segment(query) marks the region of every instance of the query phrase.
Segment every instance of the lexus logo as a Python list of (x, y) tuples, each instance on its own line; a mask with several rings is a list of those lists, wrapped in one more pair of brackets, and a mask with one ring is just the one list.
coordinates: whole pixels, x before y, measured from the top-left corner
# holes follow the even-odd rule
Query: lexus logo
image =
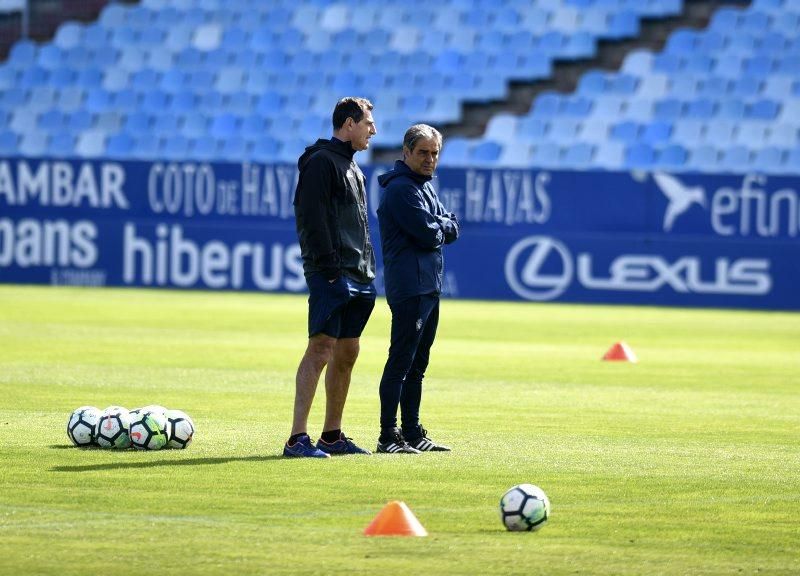
[[(572, 255), (564, 244), (548, 236), (531, 236), (518, 241), (508, 253), (505, 262), (505, 276), (508, 284), (516, 294), (528, 300), (541, 301), (551, 300), (562, 294), (571, 283), (574, 271)], [(545, 273), (543, 269), (547, 263), (549, 272)]]

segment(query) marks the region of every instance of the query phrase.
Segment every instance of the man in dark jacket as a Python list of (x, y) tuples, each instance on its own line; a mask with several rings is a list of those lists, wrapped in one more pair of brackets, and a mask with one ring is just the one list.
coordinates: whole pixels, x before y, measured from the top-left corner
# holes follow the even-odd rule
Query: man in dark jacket
[[(459, 224), (455, 215), (446, 211), (430, 182), (437, 165), (442, 143), (441, 133), (429, 126), (421, 124), (410, 127), (404, 137), (403, 160), (396, 162), (393, 169), (379, 178), (382, 189), (378, 213), (384, 264), (384, 278), (387, 300), (392, 313), (391, 344), (380, 385), (381, 415), (381, 432), (376, 450), (385, 453), (418, 453), (422, 451), (450, 451), (448, 447), (433, 442), (419, 422), (422, 382), (437, 329), (443, 272), (442, 245), (454, 242), (459, 236)], [(402, 428), (397, 427), (398, 405), (401, 409)]]
[[(307, 148), (298, 161), (299, 177), (294, 203), (297, 230), (309, 293), (308, 345), (297, 372), (292, 433), (284, 448), (284, 456), (315, 457), (326, 458), (333, 454), (369, 454), (342, 433), (342, 417), (353, 368), (359, 352), (359, 339), (374, 307), (376, 292), (373, 283), (375, 276), (375, 259), (368, 228), (365, 178), (353, 158), (356, 151), (365, 150), (376, 131), (371, 112), (373, 105), (364, 98), (342, 98), (333, 111), (333, 137), (329, 140), (321, 139)], [(307, 421), (321, 373), (326, 366), (325, 382), (326, 396), (326, 413), (322, 434), (315, 446), (307, 433)]]

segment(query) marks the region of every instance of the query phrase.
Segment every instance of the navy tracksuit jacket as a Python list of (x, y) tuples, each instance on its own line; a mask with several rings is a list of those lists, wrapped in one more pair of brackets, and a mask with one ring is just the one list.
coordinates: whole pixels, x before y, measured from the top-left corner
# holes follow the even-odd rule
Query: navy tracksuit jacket
[(455, 215), (446, 211), (430, 182), (432, 178), (414, 173), (403, 161), (397, 161), (393, 169), (379, 177), (378, 182), (382, 187), (378, 212), (384, 267), (384, 281), (387, 300), (392, 312), (392, 329), (390, 351), (380, 384), (381, 408), (381, 426), (384, 430), (396, 427), (397, 407), (401, 407), (403, 432), (409, 432), (419, 424), (419, 408), (421, 400), (421, 386), (438, 325), (439, 297), (442, 288), (443, 268), (442, 245), (454, 242), (459, 236), (459, 225)]

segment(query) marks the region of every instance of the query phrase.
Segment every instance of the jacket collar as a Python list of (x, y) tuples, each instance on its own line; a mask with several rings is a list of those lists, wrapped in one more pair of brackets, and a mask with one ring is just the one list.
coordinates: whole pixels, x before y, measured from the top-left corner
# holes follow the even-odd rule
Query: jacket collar
[(432, 176), (428, 176), (416, 173), (402, 160), (397, 160), (395, 163), (394, 170), (400, 174), (406, 175), (412, 179), (420, 184), (423, 184), (432, 180)]
[(346, 142), (342, 141), (334, 136), (331, 136), (330, 143), (331, 149), (341, 154), (346, 156), (352, 160), (356, 151), (352, 146), (350, 142)]

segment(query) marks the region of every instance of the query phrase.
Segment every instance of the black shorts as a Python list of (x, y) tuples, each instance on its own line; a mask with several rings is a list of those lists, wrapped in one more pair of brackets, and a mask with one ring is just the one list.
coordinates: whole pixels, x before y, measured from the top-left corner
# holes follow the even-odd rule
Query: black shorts
[(376, 290), (373, 283), (360, 283), (344, 276), (332, 282), (328, 281), (323, 274), (316, 273), (306, 278), (309, 289), (309, 308), (308, 327), (309, 337), (322, 333), (335, 338), (359, 338), (365, 327), (374, 307), (376, 298)]

